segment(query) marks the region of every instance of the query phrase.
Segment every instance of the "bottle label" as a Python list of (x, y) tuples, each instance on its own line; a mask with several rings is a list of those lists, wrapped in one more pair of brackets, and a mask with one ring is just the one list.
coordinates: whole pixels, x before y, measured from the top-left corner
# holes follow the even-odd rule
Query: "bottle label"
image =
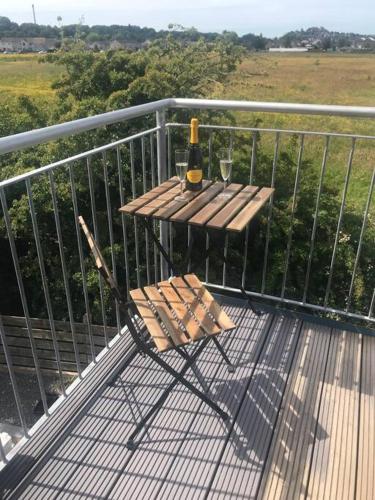
[(194, 170), (189, 170), (187, 173), (187, 178), (189, 182), (194, 183), (199, 183), (202, 179), (202, 170), (200, 169), (192, 169)]

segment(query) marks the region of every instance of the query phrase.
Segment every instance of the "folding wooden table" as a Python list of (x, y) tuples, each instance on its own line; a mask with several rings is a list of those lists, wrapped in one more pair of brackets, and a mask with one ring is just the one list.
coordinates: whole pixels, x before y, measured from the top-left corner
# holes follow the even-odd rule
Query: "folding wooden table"
[[(152, 220), (157, 220), (175, 223), (183, 223), (208, 230), (212, 229), (238, 233), (242, 232), (258, 212), (270, 198), (274, 192), (274, 188), (232, 183), (225, 187), (223, 183), (204, 179), (202, 190), (197, 192), (184, 191), (185, 200), (181, 201), (174, 198), (181, 192), (178, 177), (173, 177), (150, 191), (132, 201), (119, 209), (123, 213), (131, 215), (141, 219), (158, 248), (168, 263), (169, 270), (177, 275), (172, 259), (167, 250), (163, 248), (153, 230)], [(227, 194), (226, 198), (219, 195), (223, 193)], [(189, 248), (188, 253), (192, 250)]]

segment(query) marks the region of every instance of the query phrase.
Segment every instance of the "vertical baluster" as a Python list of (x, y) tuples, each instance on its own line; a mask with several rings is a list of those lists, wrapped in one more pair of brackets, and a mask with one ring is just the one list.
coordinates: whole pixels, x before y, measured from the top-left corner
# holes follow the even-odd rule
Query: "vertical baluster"
[[(123, 236), (124, 258), (125, 271), (126, 275), (125, 277), (126, 287), (126, 295), (129, 300), (130, 283), (129, 280), (129, 266), (128, 243), (127, 230), (126, 221), (126, 217), (124, 213), (121, 213), (122, 230)], [(120, 205), (125, 206), (124, 185), (123, 174), (121, 164), (121, 153), (120, 148), (118, 145), (116, 149), (117, 157), (118, 176), (119, 182)]]
[[(135, 251), (136, 259), (136, 266), (137, 286), (141, 287), (140, 272), (139, 265), (140, 267), (139, 248), (139, 243), (138, 238), (139, 240), (138, 229), (138, 222), (136, 216), (133, 217), (134, 225)], [(132, 195), (134, 200), (136, 197), (136, 189), (135, 174), (134, 151), (134, 143), (132, 140), (130, 143), (130, 153), (131, 173)]]
[[(91, 209), (93, 223), (94, 237), (99, 246), (99, 240), (100, 238), (97, 221), (97, 214), (95, 196), (94, 184), (92, 174), (92, 169), (91, 156), (89, 156), (86, 161), (88, 177), (89, 185), (89, 189)], [(107, 330), (107, 322), (105, 306), (104, 291), (104, 283), (102, 275), (97, 271), (98, 278), (101, 309), (104, 333), (105, 343), (106, 347), (108, 347), (109, 342)]]
[(363, 242), (363, 239), (366, 228), (368, 218), (368, 214), (371, 202), (374, 187), (375, 173), (375, 168), (374, 168), (370, 185), (369, 189), (368, 196), (364, 212), (363, 220), (360, 235), (356, 256), (352, 274), (350, 287), (348, 296), (347, 303), (346, 311), (349, 311), (350, 306), (351, 302), (354, 285), (355, 278), (360, 256)]
[(222, 286), (225, 287), (226, 285), (226, 270), (227, 266), (228, 246), (228, 234), (227, 231), (225, 234), (225, 238), (223, 256), (223, 262), (222, 281)]
[[(158, 184), (160, 184), (166, 180), (167, 174), (166, 164), (167, 160), (166, 141), (166, 118), (165, 109), (156, 112), (156, 124), (159, 129), (157, 132), (157, 158), (158, 180)], [(168, 224), (165, 222), (160, 222), (160, 242), (164, 249), (168, 248)], [(162, 280), (167, 279), (168, 275), (168, 266), (164, 258), (160, 255), (160, 275)]]
[(29, 208), (32, 224), (34, 240), (36, 245), (38, 262), (42, 281), (42, 285), (46, 306), (47, 312), (51, 333), (52, 342), (55, 355), (57, 368), (61, 390), (64, 396), (66, 395), (61, 365), (61, 360), (57, 338), (51, 300), (47, 281), (47, 277), (44, 260), (44, 257), (40, 241), (39, 228), (38, 228), (32, 190), (30, 178), (27, 178), (25, 182), (29, 205)]
[(337, 249), (343, 216), (345, 210), (347, 193), (350, 176), (352, 167), (352, 163), (356, 144), (356, 139), (352, 137), (352, 144), (349, 156), (347, 170), (341, 204), (334, 245), (331, 260), (329, 275), (326, 290), (324, 302), (324, 307), (328, 306), (327, 305), (331, 288), (332, 279), (336, 256)]
[(11, 355), (8, 348), (5, 330), (3, 324), (1, 314), (0, 317), (0, 338), (3, 348), (6, 363), (16, 404), (19, 419), (25, 436), (28, 437), (28, 431), (23, 409), (22, 406), (20, 395), (16, 378), (14, 371)]
[[(264, 294), (266, 285), (266, 279), (268, 262), (269, 244), (271, 233), (272, 212), (273, 210), (274, 195), (272, 192), (268, 205), (267, 227), (266, 234), (266, 240), (265, 245), (263, 267), (262, 276), (261, 293)], [(278, 158), (280, 135), (277, 131), (275, 138), (274, 152), (273, 159), (271, 179), (271, 187), (274, 188), (275, 186), (276, 170)]]
[(172, 152), (171, 148), (172, 146), (171, 135), (171, 130), (169, 126), (167, 129), (167, 175), (169, 179), (172, 175), (172, 170), (171, 166), (172, 160)]
[(81, 369), (80, 355), (76, 335), (76, 331), (74, 319), (72, 303), (65, 257), (60, 218), (53, 172), (51, 169), (48, 173), (54, 214), (56, 230), (57, 234), (60, 258), (62, 269), (63, 279), (68, 312), (70, 325), (72, 336), (72, 340), (78, 374), (81, 376), (82, 368)]
[(255, 130), (253, 133), (252, 145), (251, 154), (251, 164), (250, 171), (249, 184), (252, 185), (254, 181), (255, 168), (256, 164), (256, 160), (257, 154), (256, 156), (257, 142), (257, 133)]
[[(117, 283), (117, 274), (116, 259), (114, 247), (113, 221), (112, 218), (112, 208), (110, 194), (108, 174), (108, 170), (107, 153), (103, 152), (102, 160), (103, 162), (103, 170), (105, 190), (106, 204), (108, 224), (109, 234), (109, 239), (111, 251), (111, 256), (112, 270), (113, 276)], [(119, 334), (121, 331), (121, 322), (119, 306), (118, 301), (115, 302), (116, 320), (117, 327)]]
[[(150, 152), (151, 172), (151, 176), (152, 188), (156, 187), (155, 171), (155, 167), (154, 146), (154, 137), (152, 132), (149, 137), (150, 139)], [(158, 281), (158, 259), (159, 257), (157, 247), (155, 243), (153, 243), (154, 266), (154, 275), (155, 283), (159, 282)], [(155, 235), (156, 233), (156, 222), (153, 218), (153, 229)]]
[[(188, 240), (188, 246), (189, 250), (190, 250), (192, 243), (191, 241), (192, 235), (191, 233), (192, 229), (190, 225), (189, 224), (187, 228)], [(191, 271), (191, 253), (193, 252), (189, 252), (189, 256), (187, 268), (187, 272), (190, 273)]]
[[(167, 166), (168, 175), (169, 179), (172, 175), (172, 170), (171, 166), (172, 162), (172, 148), (171, 131), (170, 127), (168, 127), (167, 132), (167, 150), (168, 154), (167, 161), (168, 168)], [(173, 227), (171, 222), (168, 223), (169, 245), (169, 254), (172, 261), (173, 261)]]
[(314, 252), (316, 232), (318, 222), (320, 201), (323, 183), (324, 178), (326, 169), (326, 164), (328, 155), (330, 138), (329, 136), (326, 136), (326, 142), (322, 161), (320, 177), (315, 209), (313, 225), (310, 241), (310, 248), (304, 288), (303, 297), (304, 304), (306, 301), (311, 269), (313, 252)]
[[(248, 251), (249, 229), (249, 225), (247, 225), (245, 230), (244, 245), (243, 264), (241, 284), (244, 289), (245, 287), (246, 275), (247, 261)], [(256, 159), (256, 142), (257, 138), (256, 133), (254, 131), (253, 136), (250, 169), (249, 184), (252, 185), (255, 171)]]
[(205, 249), (206, 253), (205, 266), (205, 281), (208, 282), (209, 282), (209, 252), (208, 254), (210, 242), (210, 237), (208, 231), (206, 231), (206, 240)]
[[(210, 180), (212, 176), (212, 165), (213, 149), (212, 144), (213, 146), (213, 136), (211, 128), (209, 131), (208, 148), (208, 173), (207, 178)], [(208, 252), (210, 243), (210, 236), (207, 230), (206, 233), (206, 239), (205, 248), (206, 252), (205, 267), (205, 281), (208, 282), (209, 280), (209, 269), (210, 261)]]
[[(234, 134), (232, 129), (230, 132), (229, 148), (232, 150), (232, 155), (233, 157), (233, 152), (234, 138)], [(232, 182), (232, 178), (233, 168), (230, 173), (230, 176), (228, 180), (228, 183), (230, 183)]]
[(368, 316), (370, 319), (373, 315), (373, 311), (375, 304), (375, 287), (373, 293), (372, 298), (369, 309)]
[(32, 355), (36, 372), (39, 390), (40, 391), (41, 399), (45, 415), (49, 415), (43, 378), (41, 373), (39, 361), (29, 313), (25, 291), (22, 276), (13, 233), (4, 190), (0, 188), (0, 196), (2, 207), (4, 220), (7, 232), (9, 242), (18, 285), (23, 310), (28, 334), (31, 348)]
[(285, 295), (285, 291), (288, 271), (290, 255), (293, 232), (294, 218), (297, 203), (297, 196), (299, 187), (300, 173), (302, 161), (304, 145), (304, 136), (305, 135), (301, 134), (300, 139), (300, 145), (298, 157), (294, 188), (292, 206), (288, 239), (286, 252), (285, 267), (282, 285), (281, 298), (283, 299)]
[[(146, 137), (142, 136), (141, 141), (141, 149), (142, 167), (143, 189), (143, 193), (147, 193), (147, 186), (146, 165), (146, 161), (145, 142), (145, 138)], [(147, 229), (145, 229), (145, 241), (146, 263), (147, 284), (151, 283), (150, 265), (149, 250), (149, 237)]]
[(71, 164), (69, 164), (69, 171), (74, 217), (75, 226), (78, 250), (79, 256), (80, 266), (82, 278), (83, 292), (86, 312), (89, 341), (92, 359), (93, 362), (96, 363), (95, 349), (93, 340), (91, 320), (91, 314), (88, 295), (86, 274), (84, 262), (81, 231), (79, 226), (78, 219), (79, 214), (78, 207), (75, 184), (73, 168)]
[(212, 145), (213, 139), (212, 132), (211, 128), (209, 132), (208, 149), (208, 175), (207, 177), (210, 181), (212, 174)]

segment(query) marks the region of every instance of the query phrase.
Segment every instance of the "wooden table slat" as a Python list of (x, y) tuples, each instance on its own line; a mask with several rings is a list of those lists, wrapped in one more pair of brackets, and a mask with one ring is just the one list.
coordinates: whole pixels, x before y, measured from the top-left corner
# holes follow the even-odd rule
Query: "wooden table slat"
[(129, 292), (137, 308), (139, 313), (143, 320), (158, 350), (161, 352), (173, 347), (172, 343), (171, 343), (166, 334), (161, 327), (159, 322), (151, 308), (148, 302), (146, 297), (141, 289), (134, 289)]
[(243, 206), (245, 206), (251, 199), (260, 188), (256, 186), (252, 186), (248, 185), (241, 191), (228, 203), (211, 219), (207, 222), (206, 227), (214, 229), (224, 229), (229, 222), (239, 213)]
[(120, 207), (119, 211), (128, 214), (132, 214), (138, 209), (158, 196), (168, 190), (172, 188), (180, 182), (177, 176), (176, 176), (169, 179), (151, 190), (143, 195), (136, 198), (124, 206)]
[(232, 231), (241, 232), (266, 202), (267, 202), (274, 191), (274, 188), (262, 188), (249, 202), (241, 211), (240, 213), (236, 215), (228, 225), (226, 229)]
[(173, 316), (164, 298), (160, 293), (155, 286), (145, 286), (144, 290), (159, 316), (167, 330), (173, 342), (176, 346), (185, 344), (189, 342), (189, 339)]
[[(174, 199), (180, 194), (180, 186), (178, 185), (167, 191), (162, 194), (148, 203), (140, 209), (136, 211), (136, 216), (153, 216), (153, 218), (157, 218), (164, 219), (163, 214), (167, 213), (169, 214), (173, 213), (185, 205), (201, 192), (184, 191), (184, 196), (186, 197), (186, 201), (179, 201)], [(213, 182), (209, 181), (203, 181), (202, 189), (205, 190)], [(162, 218), (161, 216), (157, 214), (162, 214)]]
[(157, 284), (160, 290), (173, 310), (177, 317), (185, 327), (189, 336), (195, 341), (200, 339), (206, 336), (204, 332), (197, 321), (192, 314), (188, 310), (183, 301), (169, 282), (170, 281), (164, 281)]
[(222, 191), (223, 187), (223, 183), (215, 183), (210, 186), (203, 192), (202, 192), (184, 207), (169, 218), (170, 221), (177, 222), (186, 222), (196, 213), (203, 207), (207, 205), (217, 194)]
[(236, 326), (228, 316), (225, 312), (215, 300), (211, 294), (202, 284), (197, 277), (193, 274), (189, 274), (184, 277), (187, 282), (202, 302), (206, 308), (215, 319), (219, 326), (224, 330), (231, 330), (236, 328)]
[(208, 220), (209, 220), (231, 200), (243, 187), (243, 185), (239, 184), (232, 183), (223, 190), (223, 195), (224, 193), (228, 196), (225, 197), (217, 196), (213, 199), (205, 206), (191, 218), (189, 219), (188, 223), (191, 224), (201, 226), (205, 225)]
[(206, 310), (203, 306), (201, 302), (181, 277), (176, 277), (171, 280), (172, 285), (181, 297), (183, 301), (187, 304), (189, 308), (196, 318), (203, 329), (208, 335), (217, 334), (221, 332), (221, 328), (209, 317)]

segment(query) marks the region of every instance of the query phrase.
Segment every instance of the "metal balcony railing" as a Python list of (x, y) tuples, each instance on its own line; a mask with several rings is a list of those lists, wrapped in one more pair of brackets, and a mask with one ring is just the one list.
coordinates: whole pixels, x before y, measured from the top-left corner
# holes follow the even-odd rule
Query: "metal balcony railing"
[[(94, 273), (77, 222), (78, 215), (83, 213), (111, 263), (113, 271), (127, 294), (131, 288), (166, 278), (166, 268), (157, 250), (137, 223), (118, 213), (118, 207), (173, 175), (173, 149), (185, 141), (187, 123), (167, 121), (178, 110), (244, 111), (248, 113), (250, 122), (254, 113), (289, 113), (375, 119), (375, 108), (182, 99), (167, 99), (0, 139), (0, 155), (9, 154), (10, 161), (18, 151), (115, 124), (129, 124), (130, 135), (84, 151), (0, 182), (0, 241), (14, 267), (7, 274), (13, 276), (12, 299), (24, 320), (24, 331), (27, 336), (29, 362), (35, 371), (45, 418), (51, 413), (46, 396), (43, 365), (46, 349), (42, 350), (33, 325), (33, 317), (47, 320), (51, 336), (47, 338), (53, 371), (57, 372), (62, 401), (70, 394), (65, 378), (66, 366), (62, 359), (63, 343), (58, 326), (64, 321), (71, 340), (70, 372), (76, 372), (79, 379), (99, 360), (94, 340), (94, 325), (102, 325), (105, 349), (111, 346), (110, 326), (115, 326), (122, 335), (119, 311), (114, 309), (99, 276)], [(206, 123), (203, 115), (201, 139), (207, 160), (205, 175), (208, 179), (219, 175), (214, 151), (224, 142), (233, 144), (235, 153), (232, 180), (275, 187), (275, 194), (254, 226), (248, 227), (244, 237), (225, 239), (202, 233), (196, 237), (198, 248), (213, 248), (213, 254), (197, 264), (193, 261), (188, 263), (215, 291), (238, 291), (241, 284), (252, 297), (328, 315), (335, 315), (374, 324), (375, 288), (374, 253), (372, 237), (374, 230), (375, 136), (302, 130), (290, 130)], [(7, 366), (20, 423), (26, 438), (34, 433), (27, 422), (15, 372), (18, 353), (1, 321), (2, 364)], [(160, 223), (160, 238), (180, 264), (192, 231)], [(353, 207), (354, 191), (360, 167), (365, 176), (365, 192), (361, 192), (362, 205)], [(144, 129), (134, 132), (134, 127), (146, 116), (148, 125)], [(87, 331), (85, 342), (77, 331), (79, 322)], [(0, 445), (0, 460), (6, 461), (5, 453)], [(334, 177), (337, 190), (335, 194), (330, 187)], [(347, 227), (355, 227), (355, 234), (348, 234)], [(340, 159), (331, 162), (332, 151)], [(350, 204), (350, 224), (346, 222)], [(149, 125), (154, 114), (154, 127)]]

